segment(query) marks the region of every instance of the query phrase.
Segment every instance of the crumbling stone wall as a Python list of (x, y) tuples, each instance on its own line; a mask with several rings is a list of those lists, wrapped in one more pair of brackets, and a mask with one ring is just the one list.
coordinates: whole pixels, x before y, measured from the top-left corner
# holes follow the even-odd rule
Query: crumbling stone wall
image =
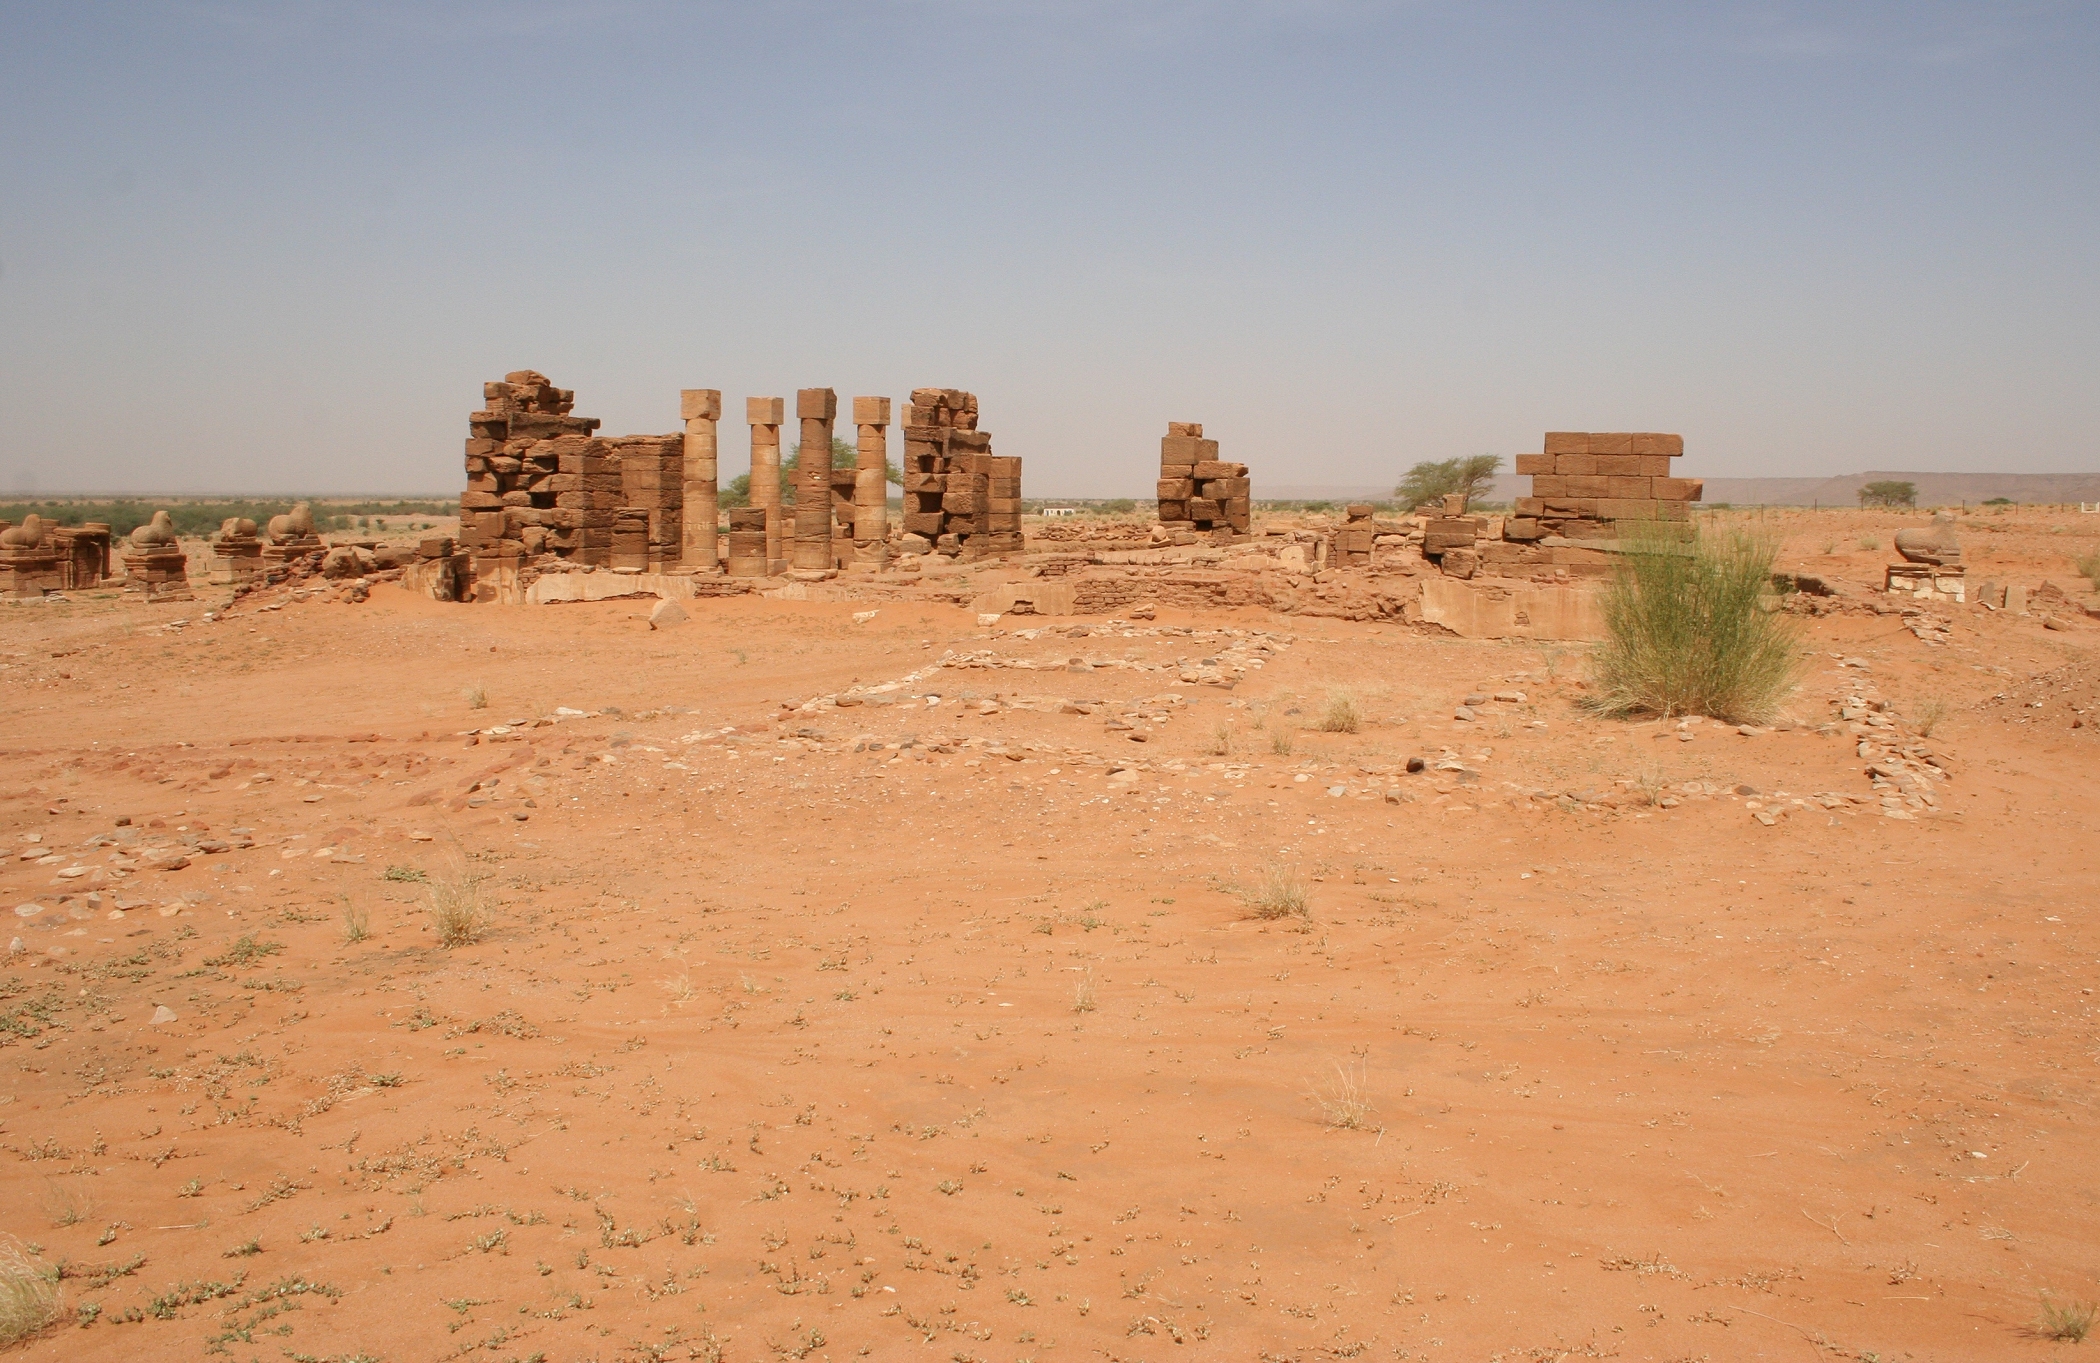
[(1020, 520), (1021, 459), (992, 455), (990, 435), (978, 429), (978, 404), (975, 395), (957, 390), (915, 388), (905, 419), (903, 552), (939, 552), (967, 560), (1022, 551)]

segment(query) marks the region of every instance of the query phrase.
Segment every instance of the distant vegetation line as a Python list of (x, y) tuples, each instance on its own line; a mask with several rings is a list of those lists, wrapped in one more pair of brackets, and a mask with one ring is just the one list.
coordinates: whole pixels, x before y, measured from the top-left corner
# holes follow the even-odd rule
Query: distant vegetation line
[(315, 497), (210, 500), (168, 497), (153, 499), (38, 499), (0, 504), (0, 519), (19, 524), (30, 513), (66, 525), (105, 523), (119, 537), (150, 521), (157, 510), (167, 510), (179, 535), (198, 536), (213, 534), (224, 520), (237, 517), (254, 520), (260, 526), (303, 499), (314, 508), (317, 526), (325, 530), (346, 530), (356, 521), (375, 516), (417, 516), (439, 518), (457, 514), (457, 501), (430, 499), (362, 500)]

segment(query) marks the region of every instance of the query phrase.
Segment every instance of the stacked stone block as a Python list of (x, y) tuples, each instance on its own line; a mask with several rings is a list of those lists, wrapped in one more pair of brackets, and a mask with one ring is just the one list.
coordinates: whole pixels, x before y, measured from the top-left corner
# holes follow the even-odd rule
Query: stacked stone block
[(925, 388), (915, 389), (903, 423), (905, 437), (903, 547), (909, 552), (936, 551), (968, 560), (1021, 551), (1020, 505), (1021, 459), (992, 455), (989, 434), (977, 429), (978, 407), (976, 396), (957, 390)]
[(720, 564), (719, 543), (718, 423), (721, 412), (720, 390), (681, 390), (681, 415), (685, 425), (682, 447), (683, 498), (682, 503), (683, 546), (680, 557), (687, 568), (700, 573), (714, 573)]
[[(855, 397), (852, 404), (857, 437), (852, 503), (853, 513), (851, 532), (855, 562), (878, 567), (887, 561), (888, 517), (887, 484), (887, 429), (891, 416), (891, 400), (885, 397)], [(1016, 486), (1015, 528), (1018, 532), (1018, 490)]]
[(461, 498), (461, 544), (478, 563), (552, 552), (593, 564), (609, 563), (613, 514), (621, 503), (620, 471), (607, 443), (592, 436), (601, 421), (572, 415), (574, 392), (556, 388), (541, 374), (527, 370), (507, 373), (502, 381), (484, 384), (484, 409), (472, 413), (466, 449), (467, 487)]
[(759, 505), (729, 510), (726, 555), (727, 574), (732, 577), (762, 577), (768, 575), (769, 519), (767, 508)]
[(1335, 565), (1345, 567), (1369, 567), (1372, 561), (1376, 530), (1374, 519), (1374, 508), (1368, 504), (1349, 504), (1346, 509), (1344, 524), (1337, 533), (1335, 544)]
[(1247, 534), (1251, 521), (1251, 483), (1246, 465), (1218, 460), (1219, 442), (1204, 438), (1202, 423), (1169, 422), (1168, 434), (1162, 439), (1160, 474), (1156, 489), (1159, 521), (1168, 524), (1188, 524), (1200, 532), (1224, 531), (1230, 534)]
[(829, 572), (835, 568), (833, 525), (835, 521), (830, 442), (838, 403), (833, 389), (797, 390), (797, 414), (802, 434), (797, 464), (792, 565), (797, 572)]
[[(784, 400), (777, 397), (747, 397), (747, 422), (750, 427), (750, 467), (749, 500), (751, 507), (763, 511), (766, 547), (762, 577), (787, 570), (786, 528), (784, 523), (779, 435), (785, 412)], [(732, 533), (737, 527), (732, 517)]]
[[(683, 491), (685, 483), (685, 434), (681, 434), (623, 436), (608, 441), (621, 475), (621, 503), (615, 514), (613, 537), (613, 566), (617, 569), (637, 567), (656, 572), (678, 564), (683, 552)], [(639, 517), (639, 562), (635, 561), (634, 524)]]
[(1683, 438), (1677, 434), (1548, 432), (1543, 453), (1518, 455), (1515, 472), (1532, 476), (1532, 496), (1518, 499), (1504, 533), (1507, 539), (1521, 541), (1556, 536), (1569, 539), (1618, 539), (1620, 522), (1690, 522), (1690, 505), (1702, 496), (1701, 480), (1674, 477), (1671, 461), (1683, 455)]
[(186, 556), (182, 551), (169, 512), (156, 511), (151, 523), (134, 528), (126, 541), (123, 556), (127, 587), (142, 592), (149, 601), (192, 599), (186, 571)]

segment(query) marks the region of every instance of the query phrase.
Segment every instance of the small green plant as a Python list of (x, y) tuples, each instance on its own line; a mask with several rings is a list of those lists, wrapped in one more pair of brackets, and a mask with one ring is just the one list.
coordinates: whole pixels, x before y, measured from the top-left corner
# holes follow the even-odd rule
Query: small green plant
[(1603, 605), (1607, 638), (1595, 658), (1599, 684), (1594, 707), (1605, 714), (1701, 714), (1733, 722), (1768, 718), (1793, 686), (1795, 634), (1788, 619), (1767, 609), (1776, 546), (1772, 541), (1741, 532), (1711, 533), (1687, 542), (1672, 538), (1656, 523), (1628, 523), (1637, 528), (1621, 536), (1626, 549)]
[(204, 959), (203, 964), (210, 966), (248, 966), (256, 964), (267, 957), (281, 953), (285, 950), (285, 943), (259, 940), (252, 934), (243, 934), (219, 956)]
[(1290, 756), (1294, 748), (1294, 736), (1288, 730), (1279, 729), (1272, 734), (1270, 746), (1273, 754), (1280, 756)]
[(0, 1239), (0, 1348), (34, 1336), (57, 1318), (61, 1308), (58, 1274), (34, 1261), (18, 1241)]
[(346, 942), (353, 944), (367, 940), (370, 935), (367, 909), (353, 903), (345, 896), (342, 918), (343, 934)]
[(2044, 1338), (2054, 1341), (2080, 1343), (2087, 1338), (2100, 1314), (2100, 1304), (2093, 1301), (2057, 1302), (2044, 1293), (2041, 1303), (2041, 1317), (2037, 1332)]
[(234, 1247), (222, 1253), (222, 1257), (230, 1258), (254, 1256), (262, 1252), (259, 1237)]
[(464, 871), (454, 877), (431, 884), (429, 909), (440, 943), (448, 948), (471, 944), (478, 939), (487, 926), (488, 914), (478, 879)]
[(404, 865), (390, 865), (385, 869), (382, 879), (391, 882), (427, 883), (428, 877), (424, 871), (418, 868)]
[(1318, 725), (1321, 731), (1331, 733), (1357, 733), (1361, 726), (1361, 718), (1354, 697), (1350, 692), (1343, 690), (1330, 694)]
[(1310, 1095), (1320, 1110), (1326, 1126), (1337, 1129), (1359, 1129), (1365, 1126), (1373, 1110), (1366, 1096), (1366, 1081), (1367, 1061), (1359, 1055), (1351, 1066), (1338, 1062), (1333, 1063), (1334, 1079), (1310, 1087)]
[(1242, 891), (1241, 897), (1258, 919), (1269, 920), (1288, 918), (1309, 919), (1308, 898), (1304, 880), (1294, 868), (1274, 864), (1265, 869), (1259, 882), (1250, 889)]

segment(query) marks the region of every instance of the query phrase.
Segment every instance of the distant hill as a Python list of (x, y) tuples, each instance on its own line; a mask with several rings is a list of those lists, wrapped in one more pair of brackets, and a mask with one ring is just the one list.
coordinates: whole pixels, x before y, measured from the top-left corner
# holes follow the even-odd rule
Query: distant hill
[[(1889, 480), (1914, 483), (1920, 506), (1975, 504), (2000, 497), (2027, 504), (2100, 503), (2100, 473), (2075, 474), (1937, 473), (1871, 471), (1823, 478), (1704, 478), (1704, 502), (1738, 505), (1858, 506), (1858, 489), (1870, 482)], [(1265, 485), (1256, 473), (1255, 495), (1259, 499), (1337, 501), (1390, 498), (1392, 489), (1353, 485)], [(1497, 477), (1488, 498), (1505, 502), (1529, 494), (1530, 478), (1505, 473)], [(1701, 477), (1696, 468), (1683, 468), (1681, 476)]]
[(1974, 504), (2000, 497), (2027, 504), (2100, 503), (2100, 473), (2079, 474), (1940, 473), (1871, 471), (1825, 478), (1705, 478), (1704, 502), (1740, 505), (1857, 506), (1859, 488), (1876, 481), (1905, 481), (1915, 484), (1919, 506)]

